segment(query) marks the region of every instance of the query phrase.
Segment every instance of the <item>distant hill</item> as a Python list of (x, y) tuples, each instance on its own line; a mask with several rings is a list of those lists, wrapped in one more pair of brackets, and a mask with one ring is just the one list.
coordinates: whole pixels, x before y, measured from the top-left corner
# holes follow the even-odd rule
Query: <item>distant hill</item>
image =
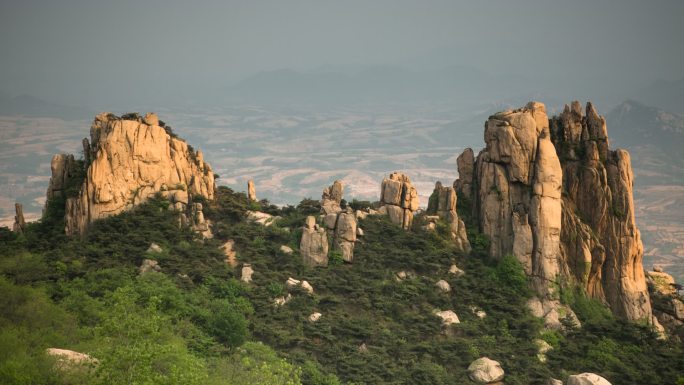
[(85, 108), (67, 106), (54, 103), (29, 95), (9, 96), (0, 94), (0, 115), (22, 115), (34, 117), (53, 117), (65, 119), (79, 119), (90, 118), (94, 113)]
[(652, 107), (633, 100), (628, 100), (615, 107), (606, 117), (610, 135), (618, 145), (628, 147), (648, 145), (652, 145), (671, 155), (677, 155), (676, 159), (681, 158), (681, 150), (684, 143), (684, 117), (656, 107)]

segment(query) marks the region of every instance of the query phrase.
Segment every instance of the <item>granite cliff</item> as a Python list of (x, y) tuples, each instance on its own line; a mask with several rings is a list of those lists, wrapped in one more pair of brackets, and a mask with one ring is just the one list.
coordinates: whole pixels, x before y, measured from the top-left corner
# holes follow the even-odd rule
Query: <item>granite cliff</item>
[(605, 121), (589, 102), (584, 115), (578, 102), (566, 107), (561, 115), (549, 119), (543, 104), (531, 101), (523, 108), (501, 112), (489, 117), (485, 125), (485, 148), (474, 158), (472, 150), (468, 149), (458, 157), (459, 178), (454, 184), (458, 194), (472, 200), (472, 218), (479, 231), (490, 238), (489, 253), (496, 258), (512, 253), (521, 262), (545, 308), (553, 308), (559, 284), (571, 283), (581, 285), (590, 296), (608, 304), (615, 314), (627, 319), (654, 322), (642, 264), (643, 249), (635, 222), (632, 192), (633, 179), (629, 155), (625, 150), (609, 150)]
[(117, 214), (147, 200), (151, 196), (160, 193), (169, 199), (177, 211), (191, 210), (187, 214), (193, 218), (193, 225), (198, 225), (196, 218), (202, 218), (197, 212), (199, 206), (190, 204), (193, 196), (201, 196), (209, 200), (213, 199), (215, 188), (214, 174), (209, 164), (204, 161), (201, 151), (196, 151), (184, 141), (177, 137), (155, 114), (149, 113), (143, 117), (136, 114), (127, 114), (120, 118), (110, 113), (101, 113), (94, 119), (90, 131), (90, 139), (83, 139), (84, 160), (76, 160), (73, 155), (59, 154), (53, 157), (51, 165), (52, 174), (47, 193), (48, 204), (58, 198), (63, 199), (65, 215), (65, 232), (70, 235), (83, 234), (94, 220)]

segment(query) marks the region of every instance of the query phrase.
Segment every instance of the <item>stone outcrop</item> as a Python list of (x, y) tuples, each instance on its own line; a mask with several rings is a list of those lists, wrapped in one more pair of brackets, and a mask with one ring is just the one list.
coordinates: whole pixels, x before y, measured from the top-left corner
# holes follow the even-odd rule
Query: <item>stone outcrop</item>
[(473, 150), (470, 148), (466, 148), (457, 158), (457, 168), (459, 176), (457, 180), (454, 182), (453, 186), (456, 192), (467, 199), (472, 199), (474, 165), (475, 159)]
[(447, 223), (451, 231), (451, 237), (455, 244), (457, 249), (463, 253), (470, 253), (471, 247), (467, 235), (465, 224), (458, 216), (456, 209), (457, 201), (457, 195), (455, 189), (450, 186), (443, 186), (440, 182), (436, 182), (434, 191), (430, 197), (427, 210), (427, 214), (435, 214)]
[(608, 304), (616, 315), (631, 320), (651, 320), (651, 306), (642, 263), (643, 247), (635, 221), (633, 197), (633, 176), (629, 153), (622, 149), (610, 151), (605, 118), (599, 115), (591, 103), (587, 103), (584, 113), (579, 102), (573, 102), (570, 106), (566, 105), (564, 111), (550, 121), (551, 136), (563, 168), (563, 196), (561, 238), (562, 267), (565, 275), (571, 277), (585, 287), (589, 295)]
[(381, 182), (380, 208), (378, 212), (383, 215), (388, 215), (391, 221), (405, 229), (410, 229), (413, 219), (413, 214), (419, 207), (419, 201), (418, 192), (412, 184), (409, 177), (399, 172), (393, 172)]
[(53, 348), (47, 348), (45, 353), (49, 356), (54, 357), (56, 361), (55, 364), (56, 369), (63, 370), (68, 370), (77, 369), (86, 366), (95, 366), (99, 365), (99, 361), (87, 354), (65, 349)]
[(72, 155), (59, 154), (54, 156), (51, 163), (52, 175), (47, 193), (48, 202), (57, 197), (65, 198), (65, 212), (66, 232), (70, 235), (85, 233), (90, 223), (98, 219), (117, 214), (145, 201), (159, 192), (170, 199), (174, 205), (179, 202), (183, 208), (189, 204), (188, 197), (200, 195), (209, 200), (213, 200), (215, 188), (214, 174), (209, 164), (204, 161), (201, 151), (196, 151), (184, 141), (175, 136), (169, 127), (162, 126), (156, 115), (149, 113), (144, 117), (134, 114), (128, 114), (121, 118), (109, 113), (101, 113), (94, 119), (90, 132), (90, 141), (84, 140), (84, 162), (76, 161)]
[(456, 313), (452, 310), (446, 310), (444, 311), (439, 311), (435, 312), (436, 316), (441, 319), (441, 324), (445, 327), (453, 324), (457, 324), (461, 322), (460, 321)]
[(632, 320), (651, 320), (650, 303), (641, 264), (643, 252), (638, 230), (635, 225), (632, 195), (632, 174), (628, 152), (621, 150), (609, 151), (605, 121), (589, 103), (584, 117), (578, 102), (566, 107), (562, 115), (548, 120), (544, 104), (531, 101), (523, 108), (501, 112), (489, 117), (485, 125), (485, 147), (471, 163), (468, 149), (459, 158), (459, 178), (454, 185), (459, 194), (472, 197), (472, 217), (479, 230), (490, 239), (489, 253), (496, 258), (511, 254), (521, 262), (545, 309), (554, 304), (556, 282), (577, 283), (584, 287), (589, 295), (608, 304), (616, 315)]
[(245, 263), (243, 266), (241, 270), (241, 281), (245, 282), (246, 283), (250, 283), (252, 280), (252, 276), (254, 272), (253, 267), (252, 269), (251, 264)]
[(323, 190), (321, 202), (321, 210), (323, 215), (336, 214), (342, 211), (341, 202), (343, 197), (343, 193), (344, 187), (343, 182), (339, 180), (335, 180), (331, 186), (327, 187)]
[(251, 201), (257, 201), (256, 191), (254, 183), (252, 179), (248, 180), (248, 199)]
[(357, 239), (357, 223), (356, 216), (351, 207), (347, 207), (343, 199), (343, 183), (337, 179), (331, 186), (327, 187), (323, 190), (321, 202), (321, 212), (323, 219), (324, 226), (332, 236), (333, 242), (333, 248), (340, 251), (345, 262), (351, 263), (353, 259), (354, 246)]
[(237, 252), (235, 249), (235, 241), (231, 239), (225, 242), (220, 248), (223, 252), (225, 256), (225, 262), (232, 267), (236, 267), (238, 265), (237, 256)]
[[(467, 169), (471, 162), (462, 160), (459, 180), (473, 174), (473, 181), (464, 179), (456, 184), (461, 189), (472, 185), (473, 215), (481, 233), (485, 234), (490, 240), (489, 253), (496, 258), (511, 254), (515, 255), (524, 267), (538, 293), (543, 296), (553, 296), (553, 282), (560, 271), (561, 190), (562, 180), (561, 166), (550, 137), (548, 121), (544, 104), (532, 102), (523, 108), (501, 112), (489, 117), (485, 125), (485, 137), (486, 146), (478, 155), (473, 165), (473, 170)], [(463, 154), (461, 159), (468, 159), (469, 155)]]
[(23, 205), (19, 203), (15, 203), (15, 220), (12, 228), (13, 232), (15, 232), (19, 234), (23, 233), (26, 227), (26, 224), (25, 219), (23, 213)]
[(467, 370), (470, 379), (479, 384), (490, 384), (499, 382), (503, 380), (505, 374), (499, 362), (492, 360), (487, 357), (481, 357), (470, 364)]
[(312, 266), (321, 266), (326, 267), (328, 264), (328, 249), (329, 251), (328, 239), (326, 231), (316, 223), (316, 218), (313, 216), (308, 216), (304, 225), (299, 250), (305, 265)]

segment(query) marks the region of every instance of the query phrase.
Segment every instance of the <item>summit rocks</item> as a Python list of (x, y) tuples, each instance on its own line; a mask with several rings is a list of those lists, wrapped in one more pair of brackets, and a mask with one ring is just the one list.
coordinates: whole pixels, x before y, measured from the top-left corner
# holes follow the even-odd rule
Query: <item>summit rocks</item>
[(579, 102), (574, 102), (558, 116), (548, 120), (544, 104), (532, 101), (522, 108), (491, 115), (485, 124), (485, 146), (472, 163), (470, 148), (458, 157), (459, 179), (453, 184), (460, 195), (472, 197), (473, 218), (480, 231), (490, 239), (489, 253), (497, 258), (511, 253), (521, 262), (544, 306), (551, 304), (556, 294), (554, 281), (571, 282), (582, 285), (590, 296), (608, 304), (616, 315), (629, 320), (651, 319), (651, 308), (642, 265), (643, 248), (634, 218), (633, 193), (633, 178), (629, 154), (623, 150), (610, 151), (605, 121), (589, 102), (584, 113)]
[(398, 172), (394, 172), (382, 181), (381, 187), (380, 206), (379, 213), (389, 215), (390, 220), (404, 229), (410, 229), (413, 219), (413, 214), (419, 207), (419, 203), (418, 192), (412, 184), (408, 176)]
[(90, 223), (95, 220), (117, 214), (145, 201), (157, 193), (161, 193), (170, 200), (173, 205), (180, 204), (183, 210), (189, 204), (188, 197), (200, 195), (209, 200), (214, 198), (215, 185), (213, 169), (205, 162), (201, 151), (196, 151), (184, 141), (175, 136), (169, 127), (164, 127), (155, 114), (149, 113), (142, 118), (137, 114), (128, 114), (121, 118), (109, 113), (101, 113), (95, 117), (90, 130), (90, 141), (84, 140), (84, 162), (76, 161), (72, 155), (59, 154), (54, 156), (51, 163), (52, 175), (47, 193), (48, 200), (60, 197), (65, 199), (65, 211), (66, 233), (72, 235), (85, 233)]

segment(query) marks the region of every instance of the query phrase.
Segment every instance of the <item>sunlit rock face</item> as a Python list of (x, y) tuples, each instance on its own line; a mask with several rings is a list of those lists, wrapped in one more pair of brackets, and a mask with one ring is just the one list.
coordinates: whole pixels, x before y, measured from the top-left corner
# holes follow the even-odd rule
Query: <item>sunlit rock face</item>
[(189, 197), (200, 196), (210, 200), (214, 198), (215, 185), (214, 174), (209, 164), (204, 161), (201, 151), (195, 151), (184, 141), (178, 138), (153, 114), (147, 114), (144, 118), (132, 113), (121, 119), (110, 113), (101, 113), (94, 119), (90, 132), (90, 141), (84, 139), (84, 163), (80, 164), (72, 155), (57, 154), (52, 159), (52, 175), (47, 193), (48, 200), (58, 197), (65, 198), (65, 211), (66, 233), (71, 235), (84, 233), (92, 221), (119, 213), (145, 201), (159, 192), (169, 199), (174, 205), (181, 204), (183, 210), (188, 203)]
[(558, 283), (566, 282), (579, 284), (586, 288), (589, 295), (608, 304), (616, 315), (632, 320), (651, 320), (651, 308), (642, 265), (643, 249), (635, 222), (632, 192), (633, 175), (627, 151), (609, 149), (605, 119), (588, 103), (584, 114), (578, 101), (566, 107), (562, 114), (549, 120), (544, 104), (531, 102), (522, 108), (491, 115), (485, 124), (485, 147), (472, 162), (469, 148), (458, 158), (459, 178), (454, 184), (459, 194), (472, 199), (473, 219), (480, 231), (490, 239), (489, 253), (494, 256), (514, 255), (522, 264), (540, 298), (553, 301)]

